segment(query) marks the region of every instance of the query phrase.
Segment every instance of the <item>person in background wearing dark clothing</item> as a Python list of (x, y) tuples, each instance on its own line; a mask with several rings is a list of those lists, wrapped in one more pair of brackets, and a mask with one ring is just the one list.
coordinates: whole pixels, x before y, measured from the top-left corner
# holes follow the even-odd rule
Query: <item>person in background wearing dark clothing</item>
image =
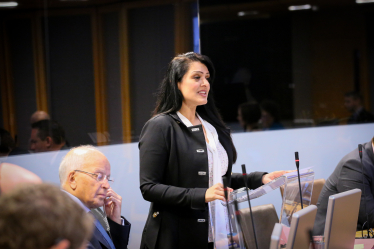
[(6, 130), (2, 128), (0, 128), (0, 157), (4, 157), (23, 154), (28, 154), (29, 152), (16, 146), (16, 144), (13, 138), (10, 133)]
[(345, 94), (344, 101), (344, 105), (347, 110), (352, 113), (347, 122), (348, 124), (352, 124), (367, 123), (374, 122), (374, 115), (366, 110), (363, 106), (363, 98), (361, 94), (357, 92), (353, 91)]
[[(317, 204), (318, 208), (313, 231), (314, 235), (323, 235), (325, 226), (326, 215), (329, 197), (335, 194), (358, 188), (362, 191), (358, 221), (357, 230), (363, 229), (363, 225), (367, 221), (365, 213), (365, 202), (371, 228), (374, 224), (374, 154), (373, 152), (374, 136), (370, 142), (363, 144), (362, 155), (362, 166), (358, 149), (355, 149), (341, 159), (334, 171), (327, 180), (320, 194)], [(364, 168), (364, 185), (362, 181), (363, 178), (362, 167)], [(363, 184), (366, 188), (364, 193)], [(365, 229), (369, 228), (366, 223)]]
[(65, 138), (65, 132), (61, 126), (55, 121), (49, 120), (41, 120), (31, 125), (32, 129), (30, 139), (30, 149), (34, 152), (59, 151), (60, 150), (67, 149)]
[(260, 105), (262, 114), (261, 118), (261, 122), (263, 130), (275, 130), (284, 129), (284, 127), (280, 122), (280, 113), (278, 104), (273, 101), (269, 100), (263, 100)]
[(258, 104), (254, 102), (249, 102), (239, 105), (237, 118), (240, 124), (243, 128), (245, 132), (260, 131), (259, 125), (259, 121), (261, 117), (261, 110), (259, 104)]

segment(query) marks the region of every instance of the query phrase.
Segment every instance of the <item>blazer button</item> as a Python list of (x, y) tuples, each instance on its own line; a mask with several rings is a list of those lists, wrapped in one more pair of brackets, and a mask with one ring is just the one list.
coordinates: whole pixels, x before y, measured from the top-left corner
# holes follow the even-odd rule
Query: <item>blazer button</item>
[(159, 214), (159, 212), (154, 212), (153, 214), (153, 218), (156, 218)]

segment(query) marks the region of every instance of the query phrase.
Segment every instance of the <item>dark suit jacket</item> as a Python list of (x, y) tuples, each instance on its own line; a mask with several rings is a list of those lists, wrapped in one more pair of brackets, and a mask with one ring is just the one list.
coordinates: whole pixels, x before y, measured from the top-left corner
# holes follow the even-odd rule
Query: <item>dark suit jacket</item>
[(349, 118), (347, 122), (349, 124), (350, 124), (369, 123), (374, 122), (374, 115), (363, 108), (359, 111), (360, 112), (354, 114), (350, 117)]
[[(154, 117), (146, 123), (142, 131), (139, 144), (140, 154), (140, 188), (144, 199), (151, 202), (148, 218), (142, 236), (141, 248), (184, 249), (191, 249), (208, 248), (208, 217), (209, 213), (208, 206), (205, 202), (205, 193), (209, 186), (209, 175), (207, 149), (203, 130), (201, 125), (186, 127), (175, 113), (173, 114), (161, 114)], [(217, 130), (220, 142), (227, 152), (229, 164), (227, 172), (225, 176), (232, 187), (236, 188), (244, 186), (242, 174), (231, 174), (233, 158), (233, 151), (231, 143), (229, 130)], [(265, 173), (257, 172), (249, 175), (249, 187), (254, 188), (262, 185), (262, 177)]]
[(373, 198), (374, 190), (374, 157), (372, 143), (370, 142), (364, 144), (362, 155), (362, 161), (364, 169), (364, 174), (365, 196), (364, 194), (362, 182), (362, 169), (358, 149), (352, 151), (341, 159), (331, 176), (327, 180), (320, 194), (317, 204), (318, 209), (314, 226), (314, 235), (323, 235), (324, 231), (327, 208), (329, 196), (356, 188), (361, 189), (362, 193), (358, 221), (357, 229), (361, 229), (362, 225), (366, 220), (364, 208), (364, 199), (366, 199), (367, 211), (369, 215), (369, 221), (372, 228), (374, 224), (374, 196)]
[[(124, 226), (120, 225), (108, 218), (108, 222), (110, 227), (110, 232), (113, 244), (115, 245), (116, 249), (126, 249), (128, 244), (129, 237), (131, 226), (131, 224), (123, 217), (125, 224)], [(94, 230), (93, 235), (89, 242), (88, 249), (106, 249), (109, 248), (105, 246), (106, 243), (104, 242), (100, 231), (95, 226)], [(104, 228), (105, 230), (105, 225)]]

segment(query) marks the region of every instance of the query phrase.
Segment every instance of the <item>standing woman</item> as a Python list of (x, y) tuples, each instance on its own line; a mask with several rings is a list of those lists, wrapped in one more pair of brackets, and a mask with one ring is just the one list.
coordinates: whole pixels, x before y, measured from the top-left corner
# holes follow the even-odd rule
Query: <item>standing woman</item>
[[(226, 178), (229, 185), (235, 189), (245, 186), (241, 174), (231, 174), (232, 164), (236, 161), (237, 155), (230, 134), (220, 117), (214, 103), (213, 97), (210, 92), (215, 73), (213, 65), (208, 57), (196, 53), (190, 52), (176, 57), (170, 62), (165, 78), (161, 83), (154, 115), (144, 126), (140, 138), (139, 146), (140, 152), (140, 188), (144, 199), (151, 202), (149, 213), (142, 236), (141, 249), (203, 249), (214, 248), (214, 240), (218, 249), (218, 241), (220, 234), (227, 238), (228, 233), (224, 208), (219, 202), (224, 199), (222, 177)], [(248, 180), (248, 187), (256, 188), (283, 174), (285, 172), (275, 172), (268, 174), (261, 172), (250, 173)]]

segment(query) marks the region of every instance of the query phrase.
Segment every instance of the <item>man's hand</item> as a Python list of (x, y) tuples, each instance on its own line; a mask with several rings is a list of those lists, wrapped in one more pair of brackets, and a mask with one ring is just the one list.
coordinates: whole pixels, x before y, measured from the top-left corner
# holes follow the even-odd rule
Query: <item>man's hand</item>
[(268, 174), (265, 174), (262, 179), (262, 183), (265, 184), (266, 184), (271, 181), (285, 174), (296, 170), (290, 170), (284, 171), (286, 170), (282, 170), (280, 171), (275, 171)]
[(105, 199), (105, 203), (104, 207), (107, 217), (108, 217), (115, 222), (121, 225), (122, 225), (121, 218), (121, 211), (122, 197), (115, 192), (114, 191), (113, 189), (109, 188), (107, 192), (107, 199)]

